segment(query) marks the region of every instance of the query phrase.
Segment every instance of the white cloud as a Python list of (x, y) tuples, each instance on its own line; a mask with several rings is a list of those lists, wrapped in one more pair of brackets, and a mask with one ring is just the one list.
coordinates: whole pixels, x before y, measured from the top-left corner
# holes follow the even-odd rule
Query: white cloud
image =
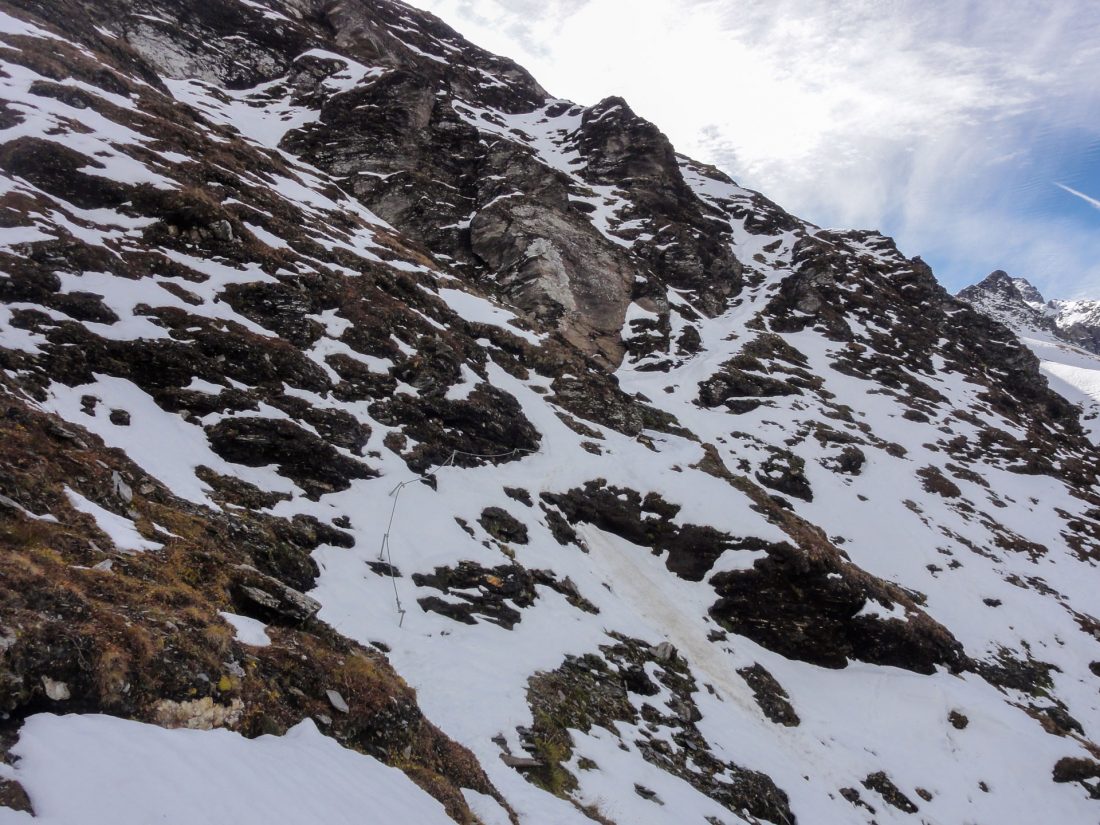
[[(1055, 216), (1037, 213), (1024, 222), (1015, 211), (1053, 178), (1063, 132), (1099, 135), (1095, 114), (1100, 108), (1100, 5), (1091, 0), (892, 0), (651, 0), (629, 3), (611, 0), (414, 0), (414, 4), (432, 10), (480, 45), (518, 60), (551, 92), (589, 105), (610, 94), (622, 94), (638, 112), (665, 130), (680, 151), (721, 166), (739, 180), (818, 224), (878, 227), (896, 234), (906, 249), (941, 260), (951, 255), (947, 281), (971, 280), (994, 268), (1041, 267), (1024, 273), (1040, 281), (1065, 280), (1065, 273), (1031, 254), (1011, 258), (980, 238), (1010, 237), (1014, 249), (1022, 234), (1040, 248), (1055, 235), (1070, 245), (1058, 266), (1078, 268), (1083, 279), (1095, 268), (1090, 245)], [(969, 239), (960, 235), (962, 225), (983, 230)], [(1006, 203), (1005, 182), (1018, 186)], [(985, 249), (977, 262), (968, 243)]]

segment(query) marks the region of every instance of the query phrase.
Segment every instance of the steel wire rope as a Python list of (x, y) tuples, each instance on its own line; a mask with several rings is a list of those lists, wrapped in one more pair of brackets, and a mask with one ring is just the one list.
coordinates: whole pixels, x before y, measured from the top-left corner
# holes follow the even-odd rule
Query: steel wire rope
[(538, 450), (517, 447), (505, 452), (490, 454), (480, 454), (454, 449), (445, 461), (411, 479), (399, 483), (388, 494), (394, 499), (386, 529), (381, 541), (377, 561), (385, 562), (394, 592), (395, 604), (399, 617), (399, 627), (402, 627), (406, 611), (401, 602), (396, 580), (396, 569), (393, 565), (390, 538), (392, 532), (401, 493), (406, 486), (429, 478), (437, 471), (454, 464), (455, 459), (459, 456), (488, 459), (513, 457), (520, 453), (535, 454)]

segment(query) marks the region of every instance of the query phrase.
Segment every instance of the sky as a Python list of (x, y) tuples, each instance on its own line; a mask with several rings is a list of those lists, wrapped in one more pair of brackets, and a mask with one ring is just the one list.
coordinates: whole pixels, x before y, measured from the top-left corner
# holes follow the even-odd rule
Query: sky
[(1100, 0), (412, 0), (411, 4), (433, 12), (478, 45), (518, 61), (553, 95), (589, 105), (611, 95), (623, 95), (638, 114), (656, 123), (682, 153), (719, 166), (741, 184), (760, 191), (789, 211), (823, 227), (874, 228), (896, 237), (904, 254), (922, 256), (952, 291), (999, 269), (1031, 280), (1048, 297), (1100, 297)]

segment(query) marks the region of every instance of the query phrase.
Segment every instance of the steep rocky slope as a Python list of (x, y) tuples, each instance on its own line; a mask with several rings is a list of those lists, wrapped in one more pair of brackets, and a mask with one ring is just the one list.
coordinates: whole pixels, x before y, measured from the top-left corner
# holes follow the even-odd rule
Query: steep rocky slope
[[(20, 0), (2, 10), (0, 366), (3, 370), (0, 626), (0, 822), (141, 822), (157, 811), (182, 822), (238, 811), (240, 821), (352, 820), (372, 815), (415, 821), (558, 823), (1094, 821), (1100, 773), (1100, 622), (1093, 616), (1100, 545), (1096, 450), (1073, 403), (1049, 388), (1038, 359), (1008, 328), (943, 291), (926, 266), (877, 233), (820, 230), (682, 154), (619, 98), (584, 107), (552, 98), (518, 66), (477, 49), (436, 19), (389, 0), (232, 2)], [(213, 790), (183, 798), (173, 791), (178, 752), (195, 753), (190, 775)], [(307, 777), (290, 804), (283, 801), (279, 769)], [(363, 813), (364, 788), (391, 807)]]
[(963, 289), (957, 296), (984, 314), (1004, 324), (1017, 334), (1040, 360), (1040, 368), (1054, 390), (1081, 408), (1082, 421), (1094, 443), (1100, 443), (1100, 301), (1083, 299), (1071, 301), (1056, 299), (1048, 301), (1025, 279), (1012, 278), (1002, 271), (996, 271), (979, 283)]

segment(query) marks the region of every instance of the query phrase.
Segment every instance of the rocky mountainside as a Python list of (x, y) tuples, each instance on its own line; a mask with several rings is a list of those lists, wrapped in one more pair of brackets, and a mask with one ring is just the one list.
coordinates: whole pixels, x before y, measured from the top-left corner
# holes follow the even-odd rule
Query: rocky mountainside
[(1095, 354), (1100, 355), (1100, 300), (1085, 299), (1077, 300), (1055, 300), (1048, 302), (1048, 310), (1053, 313), (1055, 322), (1060, 333), (1074, 344)]
[(958, 293), (957, 297), (967, 302), (984, 313), (1018, 331), (1040, 331), (1054, 337), (1060, 336), (1056, 312), (1052, 310), (1037, 289), (1025, 279), (1010, 277), (1005, 271), (997, 270), (980, 282), (965, 288)]
[(665, 136), (616, 97), (587, 108), (549, 96), (521, 67), (476, 48), (435, 18), (392, 0), (9, 0), (0, 11), (0, 389), (0, 823), (294, 822), (627, 823), (827, 823), (1094, 822), (1100, 807), (1100, 628), (1095, 599), (1100, 542), (1097, 448), (1074, 397), (1054, 392), (1045, 362), (1007, 326), (944, 291), (926, 265), (875, 232), (823, 231), (674, 150)]
[(1038, 290), (1025, 279), (1010, 277), (1002, 271), (996, 271), (982, 281), (959, 292), (958, 297), (988, 316), (1008, 326), (1040, 358), (1040, 369), (1052, 388), (1082, 408), (1082, 421), (1094, 443), (1100, 443), (1100, 300), (1045, 300)]
[(997, 270), (982, 281), (961, 291), (958, 296), (987, 314), (1015, 329), (1025, 331), (1032, 330), (1046, 332), (1057, 338), (1094, 354), (1100, 355), (1100, 300), (1081, 299), (1075, 300), (1054, 299), (1047, 301), (1036, 288), (1025, 279), (1009, 277), (1005, 272)]

